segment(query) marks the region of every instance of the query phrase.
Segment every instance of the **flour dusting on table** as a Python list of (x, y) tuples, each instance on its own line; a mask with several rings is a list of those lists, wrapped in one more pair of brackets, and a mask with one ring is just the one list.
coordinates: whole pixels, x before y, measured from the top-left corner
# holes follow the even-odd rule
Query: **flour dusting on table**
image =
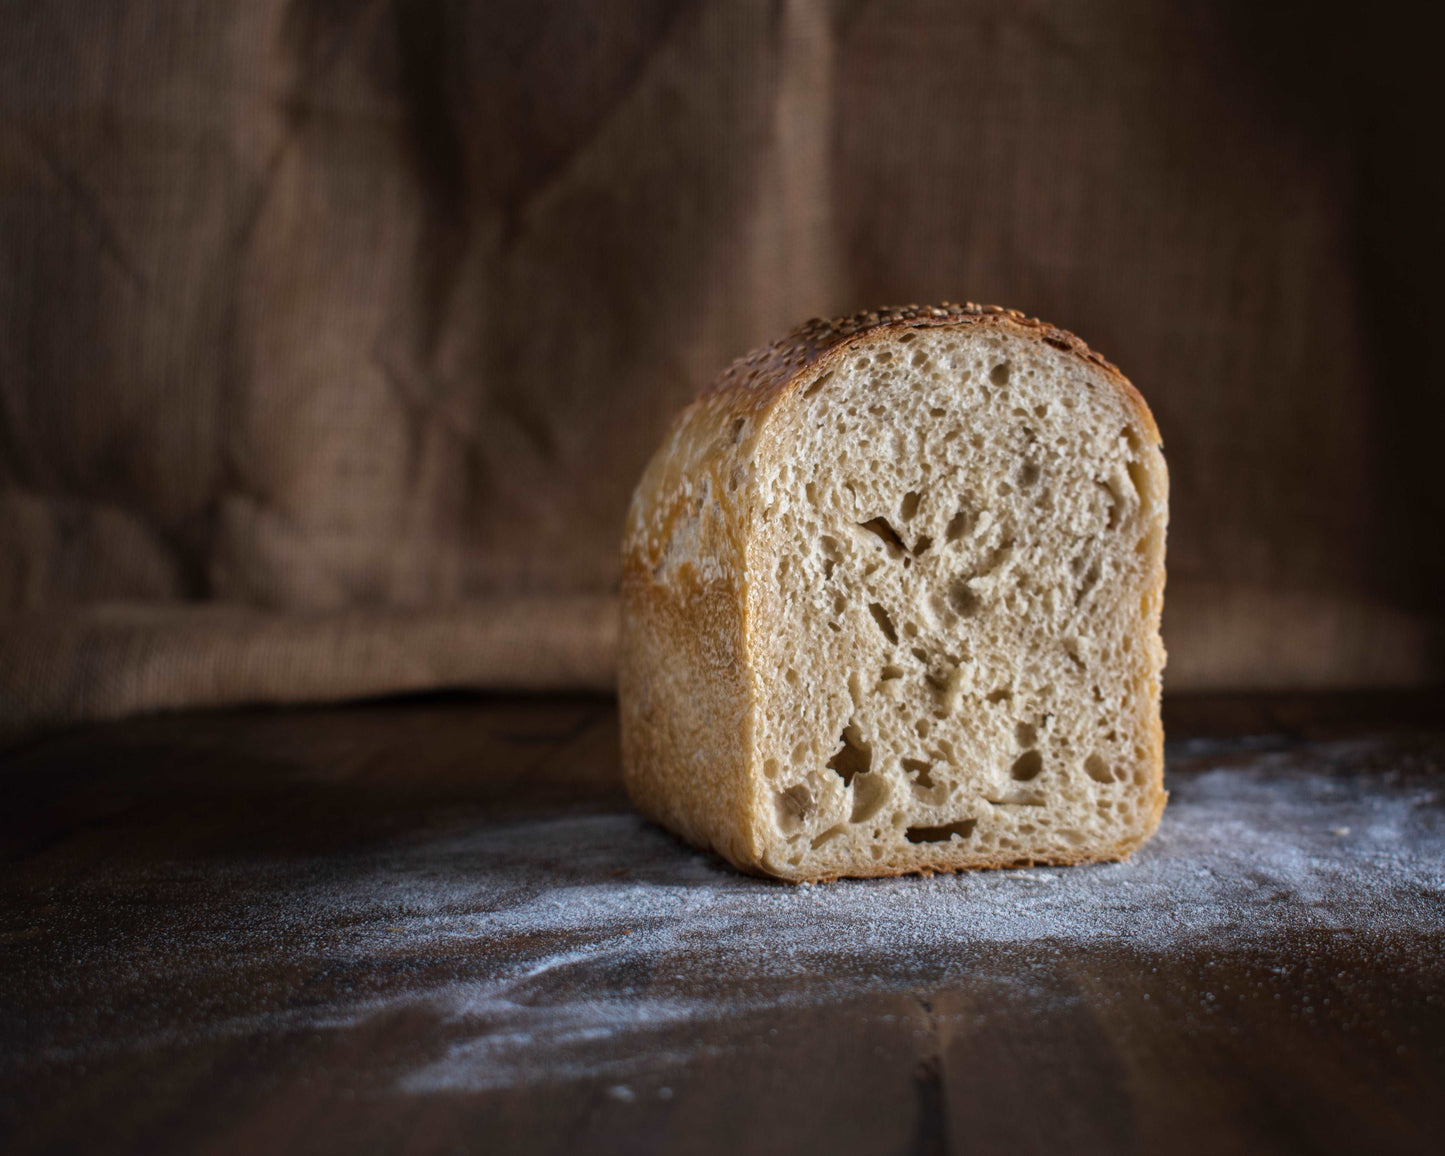
[[(1418, 935), (1438, 946), (1445, 932), (1445, 782), (1433, 755), (1411, 768), (1408, 757), (1365, 740), (1251, 753), (1243, 766), (1213, 765), (1207, 743), (1174, 750), (1191, 771), (1171, 775), (1172, 800), (1158, 834), (1130, 863), (794, 886), (744, 877), (623, 810), (444, 828), (364, 853), (204, 864), (205, 894), (226, 896), (158, 919), (141, 942), (89, 937), (71, 961), (81, 984), (88, 968), (131, 971), (136, 991), (157, 1001), (152, 1034), (107, 1044), (104, 1022), (54, 1027), (46, 1060), (78, 1059), (107, 1047), (171, 1047), (199, 1030), (257, 1036), (349, 1029), (386, 1015), (423, 1014), (436, 1018), (437, 1053), (398, 1061), (394, 1088), (407, 1093), (502, 1088), (535, 1081), (600, 1078), (614, 1081), (617, 1099), (633, 1095), (633, 1084), (767, 1033), (770, 1012), (785, 1006), (836, 1004), (881, 991), (920, 991), (958, 983), (1027, 999), (1038, 961), (1109, 947), (1147, 957), (1185, 951), (1271, 952), (1288, 961), (1292, 947), (1328, 936)], [(218, 966), (232, 969), (233, 1008), (201, 1029), (167, 1016), (162, 991)], [(201, 887), (200, 868), (188, 864), (141, 879), (99, 875), (82, 886), (123, 890)]]

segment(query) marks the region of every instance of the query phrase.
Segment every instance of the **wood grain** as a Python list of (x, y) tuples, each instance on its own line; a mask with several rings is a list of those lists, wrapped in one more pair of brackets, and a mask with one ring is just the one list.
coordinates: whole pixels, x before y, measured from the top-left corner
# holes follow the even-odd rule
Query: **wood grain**
[[(799, 914), (795, 965), (746, 920), (748, 909), (837, 911), (835, 890), (804, 892), (739, 877), (632, 819), (617, 784), (615, 712), (607, 699), (510, 697), (152, 719), (61, 733), (5, 754), (0, 773), (8, 804), (0, 820), (0, 1146), (7, 1152), (802, 1152), (1437, 1152), (1445, 1128), (1445, 897), (1438, 863), (1421, 862), (1407, 920), (1341, 925), (1317, 898), (1279, 893), (1271, 930), (1212, 939), (1143, 935), (971, 936), (915, 953)], [(1437, 827), (1445, 789), (1445, 746), (1424, 699), (1231, 699), (1172, 704), (1171, 784), (1184, 816), (1211, 774), (1323, 774), (1360, 815), (1393, 806)], [(1058, 872), (1061, 882), (965, 879), (981, 911), (1009, 887), (1020, 909), (1042, 910), (1079, 877)], [(874, 890), (882, 935), (899, 910), (945, 885), (905, 879)], [(507, 919), (555, 903), (582, 911), (583, 922)], [(723, 900), (739, 905), (725, 944), (706, 939)], [(652, 897), (634, 912), (603, 910), (611, 896)], [(521, 841), (533, 831), (559, 832), (551, 847)]]

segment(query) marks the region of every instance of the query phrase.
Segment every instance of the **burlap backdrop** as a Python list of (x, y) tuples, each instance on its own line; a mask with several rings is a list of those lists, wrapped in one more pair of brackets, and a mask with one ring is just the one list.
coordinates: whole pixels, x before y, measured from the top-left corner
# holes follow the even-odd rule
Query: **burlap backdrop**
[(0, 730), (157, 707), (328, 698), (439, 686), (608, 686), (620, 523), (630, 489), (671, 414), (729, 360), (808, 317), (886, 303), (962, 299), (1013, 305), (1075, 330), (1125, 368), (1155, 407), (1174, 479), (1166, 626), (1169, 688), (1410, 684), (1435, 678), (1442, 565), (1438, 316), (1442, 197), (1428, 97), (1429, 49), (1401, 9), (1344, 24), (1253, 3), (644, 0), (478, 3), (325, 0), (134, 4), (53, 0), (0, 7)]

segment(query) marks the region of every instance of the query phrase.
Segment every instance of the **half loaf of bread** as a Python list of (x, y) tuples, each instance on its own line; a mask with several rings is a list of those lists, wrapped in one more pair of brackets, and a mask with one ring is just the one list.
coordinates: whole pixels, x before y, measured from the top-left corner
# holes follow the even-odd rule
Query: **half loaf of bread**
[(644, 814), (744, 869), (796, 881), (1124, 858), (1154, 831), (1165, 803), (1159, 699), (1164, 652), (1160, 639), (1168, 481), (1157, 429), (1146, 404), (1122, 374), (1072, 335), (1007, 309), (948, 305), (894, 309), (808, 325), (731, 366), (678, 420), (647, 469), (632, 502), (625, 531), (620, 691), (624, 768), (629, 792)]

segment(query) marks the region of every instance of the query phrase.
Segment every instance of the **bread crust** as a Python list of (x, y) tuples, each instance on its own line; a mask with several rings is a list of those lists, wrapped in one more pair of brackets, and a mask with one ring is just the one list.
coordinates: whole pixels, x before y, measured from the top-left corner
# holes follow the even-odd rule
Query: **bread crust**
[[(814, 384), (843, 358), (908, 329), (948, 327), (994, 329), (1051, 346), (1082, 361), (1114, 387), (1157, 448), (1163, 441), (1144, 398), (1117, 368), (1070, 332), (1002, 306), (945, 304), (876, 309), (832, 320), (812, 319), (773, 345), (754, 351), (730, 365), (680, 414), (644, 473), (631, 503), (624, 533), (619, 687), (624, 782), (639, 811), (703, 849), (713, 850), (743, 871), (798, 881), (829, 881), (841, 877), (764, 862), (763, 808), (758, 805), (763, 779), (752, 731), (754, 708), (763, 689), (753, 663), (760, 632), (768, 630), (748, 582), (750, 554), (767, 539), (750, 473), (754, 450), (772, 414), (794, 394)], [(1148, 819), (1128, 836), (1106, 850), (1041, 858), (1006, 856), (955, 866), (879, 863), (870, 876), (1124, 860), (1157, 829), (1167, 798), (1163, 785), (1163, 736), (1156, 679), (1148, 740)], [(1151, 634), (1161, 669), (1165, 655), (1157, 636), (1165, 575), (1162, 565), (1150, 597), (1155, 608)]]

